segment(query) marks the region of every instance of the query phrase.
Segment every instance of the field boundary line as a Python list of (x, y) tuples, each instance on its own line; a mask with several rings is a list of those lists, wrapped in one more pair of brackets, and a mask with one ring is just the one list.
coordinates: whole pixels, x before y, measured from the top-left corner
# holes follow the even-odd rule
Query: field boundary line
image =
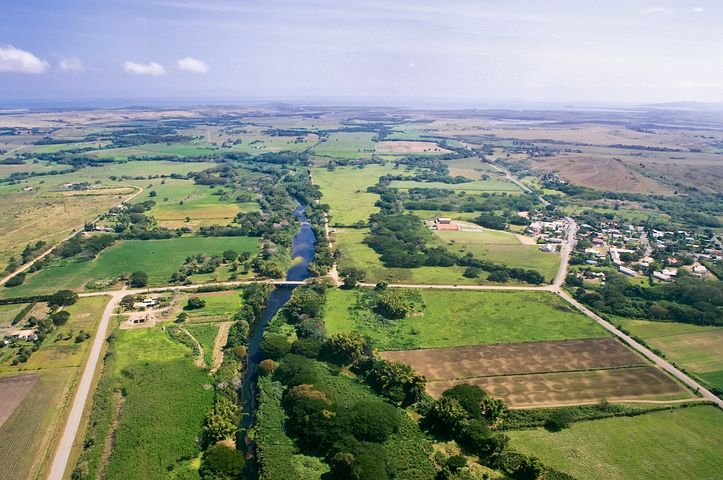
[(462, 377), (456, 377), (441, 379), (427, 379), (429, 383), (452, 380), (463, 380), (481, 378), (490, 378), (507, 377), (520, 376), (541, 375), (545, 375), (561, 373), (577, 373), (584, 372), (605, 371), (638, 368), (648, 368), (650, 367), (649, 363), (643, 363), (618, 366), (580, 369), (562, 370), (552, 370), (538, 371), (520, 372), (485, 375), (478, 375)]

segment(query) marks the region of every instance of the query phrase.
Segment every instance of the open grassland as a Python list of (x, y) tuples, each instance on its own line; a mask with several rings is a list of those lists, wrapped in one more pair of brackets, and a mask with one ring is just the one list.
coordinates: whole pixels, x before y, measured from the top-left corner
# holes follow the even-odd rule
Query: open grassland
[(546, 342), (529, 342), (508, 344), (476, 345), (460, 347), (396, 351), (388, 351), (381, 354), (384, 358), (409, 364), (430, 381), (443, 380), (461, 380), (475, 377), (488, 376), (613, 368), (643, 364), (643, 359), (614, 338), (597, 338)]
[[(155, 183), (148, 187), (144, 194), (137, 198), (136, 202), (152, 199), (157, 204), (149, 212), (161, 225), (170, 228), (189, 226), (193, 228), (214, 224), (225, 225), (231, 222), (237, 213), (255, 210), (259, 208), (256, 202), (245, 202), (239, 203), (234, 201), (235, 196), (233, 192), (227, 193), (222, 189), (212, 189), (207, 186), (195, 184), (188, 180), (177, 180), (167, 180), (163, 183)], [(152, 191), (155, 195), (150, 197)]]
[(385, 141), (377, 142), (376, 147), (376, 153), (382, 155), (398, 155), (400, 156), (413, 154), (420, 155), (438, 155), (450, 153), (450, 151), (440, 147), (435, 142), (402, 140)]
[(723, 412), (712, 406), (699, 406), (630, 417), (622, 417), (575, 423), (570, 428), (554, 433), (541, 429), (524, 431), (508, 432), (513, 449), (539, 457), (543, 463), (580, 479), (599, 480), (624, 480), (633, 479), (666, 480), (678, 480), (686, 478), (702, 480), (714, 480), (723, 477)]
[(419, 290), (424, 306), (422, 314), (398, 320), (386, 320), (363, 303), (364, 290), (329, 290), (325, 314), (325, 322), (329, 334), (350, 331), (358, 331), (370, 337), (374, 346), (381, 350), (398, 350), (473, 345), (487, 343), (506, 343), (605, 337), (606, 333), (600, 327), (583, 315), (575, 311), (556, 295), (546, 292), (513, 292), (433, 290)]
[(12, 304), (8, 305), (0, 305), (0, 333), (5, 332), (5, 329), (11, 328), (11, 323), (15, 320), (16, 316), (20, 314), (25, 308), (28, 304)]
[(71, 314), (68, 323), (52, 332), (27, 362), (13, 367), (4, 356), (0, 370), (0, 375), (15, 375), (24, 371), (37, 372), (37, 381), (24, 398), (0, 427), (0, 478), (11, 479), (40, 478), (44, 476), (54, 453), (54, 446), (61, 433), (80, 371), (91, 345), (91, 339), (75, 344), (74, 337), (82, 330), (94, 334), (107, 300), (105, 296), (82, 298), (75, 304), (66, 308)]
[(502, 399), (513, 408), (525, 408), (563, 406), (598, 402), (604, 399), (617, 401), (630, 400), (670, 400), (691, 398), (692, 394), (679, 384), (660, 370), (650, 366), (583, 371), (468, 378), (461, 382), (457, 380), (447, 380), (429, 382), (426, 389), (431, 395), (438, 398), (446, 390), (460, 383), (467, 383), (477, 385), (492, 396)]
[(28, 192), (22, 192), (22, 185), (0, 185), (0, 226), (0, 265), (4, 266), (12, 255), (18, 258), (26, 244), (42, 240), (52, 245), (82, 226), (85, 221), (93, 219), (129, 196), (127, 194), (109, 193), (90, 196), (66, 196), (48, 193), (46, 187)]
[(257, 249), (258, 239), (247, 237), (200, 237), (192, 236), (161, 240), (131, 240), (119, 241), (99, 254), (98, 258), (88, 261), (82, 261), (75, 259), (56, 261), (28, 277), (23, 285), (11, 288), (5, 288), (0, 291), (0, 296), (7, 297), (33, 295), (43, 293), (51, 293), (61, 288), (80, 290), (91, 280), (112, 280), (125, 273), (141, 270), (147, 272), (149, 285), (161, 285), (167, 283), (171, 274), (177, 271), (187, 257), (196, 254), (219, 255), (224, 251), (230, 249), (240, 252), (248, 251), (254, 253)]
[(470, 182), (454, 184), (450, 184), (439, 182), (424, 182), (408, 180), (396, 180), (391, 182), (390, 187), (406, 190), (416, 188), (427, 188), (471, 192), (499, 192), (518, 193), (521, 191), (518, 186), (511, 182), (501, 179), (490, 179), (488, 180), (475, 180)]
[(331, 208), (330, 215), (330, 225), (351, 225), (359, 221), (366, 222), (371, 214), (379, 210), (374, 204), (378, 199), (379, 195), (366, 192), (367, 187), (375, 185), (381, 176), (394, 172), (394, 168), (389, 165), (368, 165), (363, 168), (351, 167), (338, 167), (331, 171), (325, 168), (312, 168), (313, 181), (320, 187), (323, 196), (320, 202), (329, 204)]
[(448, 250), (464, 255), (469, 252), (473, 253), (475, 257), (511, 267), (515, 267), (538, 270), (548, 281), (553, 281), (559, 266), (559, 254), (542, 252), (530, 237), (521, 237), (512, 233), (500, 231), (481, 230), (479, 231), (433, 231), (447, 246)]
[(467, 158), (463, 158), (444, 161), (444, 164), (449, 168), (449, 175), (453, 177), (460, 176), (474, 180), (478, 180), (484, 175), (488, 175), (493, 177), (499, 175), (499, 172), (492, 167), (487, 163), (483, 162), (479, 157), (469, 157)]
[(208, 384), (210, 380), (204, 370), (194, 366), (191, 349), (174, 341), (163, 328), (120, 330), (114, 349), (115, 353), (105, 367), (103, 375), (113, 377), (116, 389), (124, 392), (123, 401), (113, 438), (113, 446), (104, 471), (106, 479), (147, 478), (167, 478), (179, 464), (195, 457), (200, 449), (197, 439), (201, 432), (204, 418), (212, 404), (213, 390)]
[(331, 133), (326, 140), (316, 145), (312, 150), (316, 155), (326, 157), (347, 159), (362, 158), (370, 158), (375, 151), (375, 142), (371, 141), (375, 134), (368, 132), (339, 132), (337, 133)]
[(482, 273), (481, 277), (471, 279), (463, 276), (464, 268), (459, 266), (443, 267), (437, 267), (425, 266), (417, 268), (388, 268), (383, 265), (378, 254), (367, 245), (362, 242), (369, 229), (337, 229), (333, 236), (333, 242), (335, 246), (341, 253), (339, 264), (340, 269), (355, 268), (365, 271), (366, 277), (365, 281), (373, 283), (384, 281), (392, 283), (427, 284), (486, 284), (486, 273)]
[(218, 333), (218, 323), (205, 323), (201, 324), (193, 324), (186, 327), (191, 334), (199, 343), (203, 349), (203, 359), (206, 366), (209, 367), (213, 364), (213, 351), (216, 337)]
[(639, 320), (618, 319), (620, 324), (634, 336), (642, 338), (653, 347), (663, 352), (666, 357), (710, 386), (723, 390), (723, 327), (718, 327)]
[(188, 295), (184, 295), (181, 300), (181, 305), (185, 306), (187, 302), (187, 298), (191, 296), (202, 298), (206, 303), (204, 307), (199, 309), (187, 310), (188, 318), (188, 322), (228, 321), (232, 319), (233, 315), (244, 305), (239, 291), (232, 290), (229, 291)]

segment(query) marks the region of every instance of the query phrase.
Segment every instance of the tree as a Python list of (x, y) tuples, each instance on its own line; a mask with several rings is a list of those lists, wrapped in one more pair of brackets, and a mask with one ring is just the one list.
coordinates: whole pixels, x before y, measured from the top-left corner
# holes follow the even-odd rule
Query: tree
[(56, 308), (60, 307), (69, 306), (77, 302), (78, 298), (79, 298), (78, 294), (69, 290), (61, 290), (51, 295), (51, 296), (48, 302), (48, 307), (52, 308)]
[(493, 282), (502, 283), (509, 281), (510, 277), (508, 272), (505, 270), (496, 270), (491, 272), (488, 276), (488, 280)]
[(291, 353), (284, 357), (274, 372), (274, 379), (290, 387), (303, 384), (313, 384), (317, 382), (319, 378), (317, 367), (318, 363), (303, 356)]
[(474, 267), (467, 267), (464, 272), (463, 275), (467, 278), (477, 278), (480, 276), (481, 272), (482, 271), (478, 268)]
[(234, 402), (223, 396), (219, 396), (214, 404), (213, 408), (207, 417), (204, 429), (207, 438), (213, 442), (235, 438), (240, 420), (240, 409)]
[(65, 325), (70, 317), (70, 312), (63, 310), (61, 310), (50, 315), (51, 320), (55, 326), (60, 326)]
[(466, 411), (471, 419), (483, 420), (490, 424), (495, 423), (498, 418), (507, 410), (503, 401), (495, 399), (488, 395), (479, 386), (468, 384), (459, 384), (443, 392), (442, 397), (455, 398)]
[(535, 480), (539, 478), (544, 471), (544, 467), (537, 457), (531, 457), (515, 452), (505, 452), (500, 455), (498, 462), (499, 468), (516, 480)]
[(468, 418), (468, 414), (457, 399), (449, 397), (442, 397), (432, 405), (427, 414), (425, 421), (428, 427), (437, 432), (454, 436), (459, 434), (463, 429)]
[(261, 351), (265, 359), (277, 360), (291, 351), (291, 345), (286, 336), (280, 335), (268, 335), (262, 340), (261, 347)]
[(229, 249), (230, 250), (225, 250), (222, 255), (224, 261), (228, 263), (235, 261), (238, 256), (237, 252)]
[(153, 190), (152, 190), (150, 191), (149, 192), (149, 197), (152, 198), (157, 196), (157, 192)]
[(343, 277), (343, 286), (348, 289), (355, 288), (359, 282), (362, 282), (365, 278), (366, 275), (364, 271), (356, 268), (350, 268), (344, 270), (340, 272)]
[(270, 359), (265, 359), (267, 360), (262, 360), (259, 364), (259, 370), (260, 374), (264, 376), (268, 375), (272, 375), (278, 367), (278, 362)]
[(141, 288), (147, 286), (148, 277), (146, 273), (142, 271), (136, 271), (131, 274), (129, 282), (131, 287), (137, 288)]
[(556, 432), (568, 428), (570, 423), (573, 419), (572, 412), (567, 409), (558, 409), (551, 414), (547, 419), (544, 426), (548, 431)]
[(205, 307), (206, 303), (203, 299), (193, 296), (195, 297), (190, 297), (187, 302), (187, 304), (185, 308), (188, 310), (200, 309), (204, 307)]
[(425, 377), (419, 374), (408, 364), (381, 359), (370, 359), (358, 367), (364, 374), (368, 383), (379, 393), (391, 401), (405, 406), (418, 401), (423, 397), (426, 383)]
[(323, 347), (323, 352), (326, 357), (333, 362), (338, 364), (347, 365), (353, 363), (363, 357), (371, 355), (371, 346), (368, 339), (358, 332), (350, 332), (346, 333), (341, 333), (331, 336), (325, 343)]
[(375, 401), (363, 401), (356, 404), (351, 410), (350, 418), (352, 431), (355, 437), (360, 440), (382, 443), (392, 434), (398, 430), (400, 423), (400, 418), (399, 413), (396, 408), (386, 403)]
[(234, 480), (239, 478), (244, 468), (244, 455), (237, 450), (222, 444), (218, 444), (210, 447), (204, 452), (199, 472), (200, 475), (203, 480)]

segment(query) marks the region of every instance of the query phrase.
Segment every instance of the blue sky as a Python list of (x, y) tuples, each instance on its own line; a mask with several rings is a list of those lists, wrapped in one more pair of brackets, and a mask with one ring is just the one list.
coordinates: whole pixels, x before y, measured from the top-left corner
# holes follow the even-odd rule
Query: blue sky
[(0, 105), (25, 100), (138, 99), (250, 99), (351, 101), (358, 103), (423, 103), (494, 104), (535, 102), (564, 103), (574, 102), (635, 103), (666, 101), (723, 101), (723, 1), (527, 1), (261, 0), (5, 0), (0, 3)]

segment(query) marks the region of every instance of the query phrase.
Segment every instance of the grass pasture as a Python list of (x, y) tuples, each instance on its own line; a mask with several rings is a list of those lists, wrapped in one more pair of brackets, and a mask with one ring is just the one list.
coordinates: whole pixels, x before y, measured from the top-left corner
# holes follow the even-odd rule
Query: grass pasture
[(213, 403), (213, 388), (203, 388), (210, 381), (205, 371), (194, 366), (191, 349), (173, 341), (165, 330), (158, 328), (119, 331), (115, 348), (115, 355), (110, 365), (106, 364), (104, 375), (112, 375), (118, 388), (122, 388), (125, 393), (116, 429), (113, 436), (114, 442), (104, 473), (106, 479), (145, 478), (167, 478), (170, 471), (181, 463), (195, 457), (201, 449), (196, 440), (200, 434), (204, 418)]
[(714, 480), (723, 476), (723, 446), (721, 433), (723, 429), (723, 413), (714, 406), (698, 406), (648, 414), (632, 417), (622, 417), (575, 423), (570, 428), (554, 433), (541, 429), (507, 432), (511, 439), (511, 447), (524, 453), (537, 456), (545, 464), (581, 479), (594, 480), (625, 480), (634, 478), (644, 480), (677, 480), (687, 478)]
[(193, 324), (186, 327), (191, 334), (199, 343), (203, 349), (203, 358), (206, 366), (210, 367), (213, 362), (213, 352), (215, 340), (218, 330), (218, 324), (212, 323), (204, 323), (202, 324)]
[(358, 331), (370, 337), (375, 348), (382, 350), (404, 350), (426, 348), (455, 347), (469, 345), (559, 340), (604, 337), (607, 333), (588, 318), (569, 307), (562, 299), (549, 292), (519, 292), (440, 290), (418, 290), (424, 307), (423, 314), (392, 321), (385, 319), (370, 309), (363, 296), (368, 293), (363, 290), (345, 290), (335, 289), (329, 291), (325, 314), (325, 323), (329, 334), (351, 331)]
[(230, 290), (230, 291), (184, 295), (181, 300), (181, 305), (185, 306), (187, 302), (187, 298), (191, 296), (202, 298), (207, 304), (201, 309), (185, 310), (188, 315), (188, 322), (230, 321), (233, 316), (243, 305), (242, 299), (238, 290)]
[(642, 338), (653, 347), (661, 351), (671, 360), (706, 384), (723, 390), (723, 333), (723, 328), (664, 322), (656, 322), (641, 320), (619, 319), (621, 325), (635, 336)]
[(367, 245), (362, 242), (369, 229), (337, 229), (333, 236), (333, 242), (335, 246), (342, 254), (339, 264), (339, 268), (357, 268), (363, 270), (366, 274), (366, 281), (373, 283), (384, 281), (392, 283), (427, 284), (480, 284), (485, 283), (486, 276), (484, 272), (480, 278), (474, 279), (463, 277), (464, 268), (459, 266), (443, 267), (437, 267), (425, 266), (413, 269), (401, 268), (388, 268), (383, 265), (378, 254)]
[(371, 214), (379, 210), (374, 205), (380, 196), (366, 191), (367, 187), (376, 184), (381, 176), (395, 171), (391, 165), (368, 165), (363, 168), (351, 167), (338, 167), (331, 171), (322, 167), (312, 168), (314, 182), (320, 187), (323, 195), (321, 202), (329, 204), (331, 208), (330, 225), (351, 225), (360, 221), (366, 222)]
[(318, 144), (313, 148), (314, 153), (319, 156), (335, 158), (353, 159), (356, 158), (370, 158), (375, 151), (375, 144), (372, 140), (376, 133), (369, 132), (338, 132), (331, 133), (325, 141)]
[(99, 254), (98, 258), (88, 261), (80, 261), (76, 259), (58, 260), (28, 277), (22, 286), (0, 289), (0, 296), (7, 297), (32, 295), (57, 291), (59, 287), (80, 290), (91, 280), (112, 280), (125, 273), (141, 270), (147, 272), (149, 285), (164, 285), (172, 274), (177, 270), (188, 256), (203, 253), (210, 255), (220, 255), (224, 250), (231, 249), (241, 252), (245, 251), (256, 252), (258, 239), (247, 237), (199, 237), (193, 236), (161, 240), (131, 240), (119, 241)]
[(507, 232), (488, 230), (478, 231), (433, 231), (447, 246), (448, 250), (464, 255), (469, 252), (473, 253), (475, 257), (512, 267), (538, 270), (548, 281), (553, 281), (559, 266), (559, 254), (542, 252), (532, 239)]
[(376, 153), (380, 155), (389, 155), (400, 156), (413, 154), (418, 155), (438, 155), (450, 153), (449, 150), (439, 147), (435, 142), (403, 140), (388, 140), (386, 141), (377, 142), (376, 147)]

